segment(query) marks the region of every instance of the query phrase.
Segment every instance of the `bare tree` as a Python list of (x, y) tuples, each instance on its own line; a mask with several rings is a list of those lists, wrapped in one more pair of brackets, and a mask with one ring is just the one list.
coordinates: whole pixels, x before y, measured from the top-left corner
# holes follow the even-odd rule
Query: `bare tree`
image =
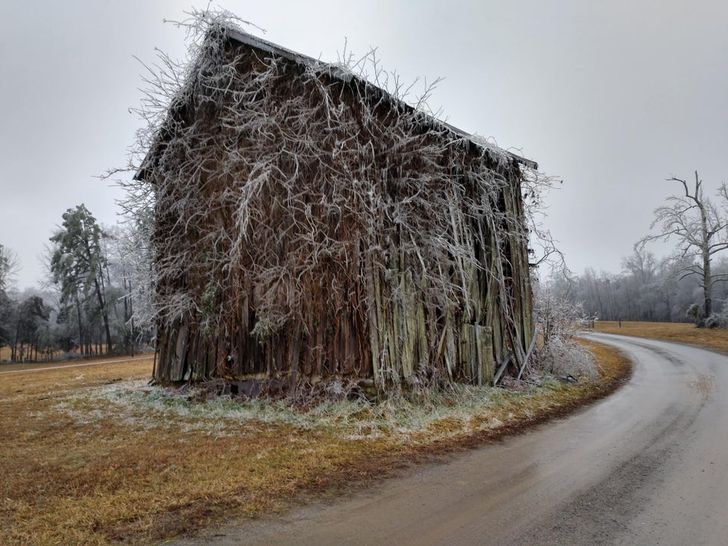
[[(684, 194), (672, 195), (667, 198), (666, 204), (656, 209), (651, 229), (659, 228), (659, 233), (648, 235), (639, 242), (640, 247), (653, 240), (678, 240), (677, 257), (683, 260), (683, 265), (678, 272), (681, 278), (692, 275), (698, 275), (703, 293), (703, 309), (705, 318), (713, 313), (712, 298), (712, 288), (714, 283), (721, 280), (728, 280), (725, 274), (714, 275), (711, 268), (713, 257), (718, 253), (728, 248), (728, 222), (724, 214), (703, 192), (703, 182), (695, 170), (695, 180), (691, 187), (686, 180), (674, 177), (667, 180), (677, 182), (682, 186)], [(719, 189), (718, 196), (724, 206), (728, 204), (728, 188), (723, 183)]]

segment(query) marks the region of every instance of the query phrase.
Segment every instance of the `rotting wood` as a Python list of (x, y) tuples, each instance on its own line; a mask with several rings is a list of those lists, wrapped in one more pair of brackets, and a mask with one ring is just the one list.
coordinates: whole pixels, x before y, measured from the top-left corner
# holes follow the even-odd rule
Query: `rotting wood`
[(518, 374), (517, 379), (521, 379), (523, 373), (526, 369), (530, 355), (531, 355), (535, 347), (536, 343), (536, 337), (535, 334), (532, 338), (531, 343), (526, 354), (523, 362)]
[(503, 374), (511, 359), (511, 353), (507, 353), (504, 357), (499, 364), (499, 367), (494, 377), (493, 384), (497, 385), (503, 376)]
[(164, 383), (224, 376), (239, 380), (254, 375), (286, 379), (289, 388), (312, 377), (372, 378), (378, 390), (415, 382), (462, 381), (477, 384), (497, 384), (510, 364), (521, 374), (533, 346), (531, 294), (521, 190), (524, 164), (492, 147), (467, 139), (357, 77), (341, 79), (325, 66), (313, 66), (236, 41), (223, 31), (211, 34), (201, 51), (188, 92), (168, 114), (162, 146), (158, 140), (138, 176), (153, 187), (159, 343), (155, 378)]

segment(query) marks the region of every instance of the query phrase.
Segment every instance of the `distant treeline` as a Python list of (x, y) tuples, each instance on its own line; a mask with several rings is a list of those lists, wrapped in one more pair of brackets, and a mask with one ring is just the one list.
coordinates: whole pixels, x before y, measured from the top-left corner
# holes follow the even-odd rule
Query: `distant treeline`
[[(728, 184), (721, 184), (714, 198), (705, 194), (702, 180), (696, 170), (692, 180), (671, 177), (668, 182), (679, 189), (666, 197), (663, 205), (655, 209), (650, 233), (636, 243), (633, 254), (623, 261), (621, 272), (616, 274), (599, 273), (587, 269), (582, 276), (555, 276), (547, 286), (558, 297), (581, 305), (588, 316), (609, 320), (661, 321), (691, 321), (700, 327), (728, 327), (728, 306), (724, 305), (728, 294), (725, 284), (728, 279), (728, 263), (726, 259), (728, 248)], [(670, 242), (674, 245), (672, 256), (658, 262), (645, 246), (656, 241)]]
[[(554, 275), (548, 283), (556, 295), (581, 306), (585, 315), (603, 320), (615, 320), (678, 322), (695, 321), (695, 316), (688, 316), (689, 310), (702, 302), (703, 290), (700, 277), (693, 275), (684, 276), (685, 264), (671, 259), (658, 260), (650, 251), (635, 250), (633, 254), (623, 260), (622, 269), (619, 273), (597, 272), (590, 268), (580, 275)], [(726, 283), (720, 282), (713, 286), (713, 310), (720, 316), (727, 310), (724, 303), (728, 295)], [(715, 274), (728, 273), (728, 261), (722, 260), (713, 265)]]
[(2, 359), (20, 362), (47, 360), (66, 357), (86, 357), (104, 354), (132, 354), (151, 345), (154, 332), (144, 320), (148, 299), (146, 245), (137, 228), (129, 226), (101, 227), (88, 209), (83, 204), (64, 212), (61, 226), (50, 238), (45, 257), (48, 269), (47, 280), (40, 286), (19, 291), (12, 285), (17, 263), (14, 252), (0, 244), (0, 348), (4, 347)]

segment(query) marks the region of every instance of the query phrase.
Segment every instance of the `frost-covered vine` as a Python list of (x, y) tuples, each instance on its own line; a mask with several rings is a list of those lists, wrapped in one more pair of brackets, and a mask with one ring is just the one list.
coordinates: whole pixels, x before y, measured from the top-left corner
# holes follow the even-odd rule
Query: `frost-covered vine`
[[(535, 199), (541, 181), (533, 174), (524, 178), (514, 157), (483, 140), (476, 140), (437, 120), (427, 105), (432, 86), (408, 103), (413, 89), (382, 69), (374, 51), (357, 59), (346, 53), (333, 65), (302, 57), (259, 53), (268, 47), (238, 48), (230, 38), (234, 35), (256, 43), (228, 13), (194, 12), (190, 20), (178, 24), (188, 30), (191, 44), (186, 62), (176, 63), (162, 53), (146, 79), (147, 89), (138, 112), (144, 121), (131, 166), (139, 175), (127, 183), (126, 210), (142, 218), (154, 218), (150, 239), (154, 257), (155, 317), (160, 328), (184, 338), (182, 359), (214, 359), (198, 375), (250, 372), (241, 363), (250, 336), (260, 344), (279, 342), (282, 335), (304, 341), (310, 358), (333, 373), (368, 368), (379, 384), (437, 380), (476, 374), (458, 361), (461, 325), (490, 325), (495, 312), (503, 324), (497, 340), (516, 366), (525, 361), (530, 317), (526, 248), (528, 233), (519, 184)], [(356, 354), (368, 354), (370, 362), (346, 361)], [(293, 362), (299, 355), (292, 345), (284, 356)], [(265, 371), (281, 371), (274, 357)], [(172, 341), (169, 350), (180, 352), (180, 341)], [(360, 347), (366, 333), (368, 348)], [(335, 356), (323, 354), (332, 346)]]

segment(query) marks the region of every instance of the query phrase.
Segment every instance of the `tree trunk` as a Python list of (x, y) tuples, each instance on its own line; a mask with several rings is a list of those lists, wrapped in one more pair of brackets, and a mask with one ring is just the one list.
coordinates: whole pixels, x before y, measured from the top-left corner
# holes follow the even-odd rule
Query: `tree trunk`
[(11, 359), (13, 362), (17, 361), (18, 357), (18, 353), (17, 348), (19, 333), (19, 320), (16, 324), (16, 325), (13, 344), (11, 352)]
[(76, 306), (77, 314), (78, 328), (79, 334), (78, 345), (80, 349), (82, 354), (84, 353), (84, 344), (83, 333), (81, 313), (80, 307), (80, 303), (78, 299), (78, 295), (76, 293)]
[(701, 220), (701, 226), (702, 246), (701, 251), (703, 263), (703, 279), (704, 301), (704, 316), (706, 320), (712, 313), (712, 299), (711, 295), (712, 291), (711, 260), (711, 237), (709, 233), (707, 213), (702, 197), (702, 191), (700, 190), (701, 182), (699, 178), (697, 170), (695, 174), (696, 187), (695, 194), (696, 196), (695, 201), (700, 212)]
[(712, 314), (712, 288), (711, 265), (711, 261), (709, 255), (705, 254), (703, 261), (703, 268), (704, 274), (703, 278), (704, 300), (704, 315), (706, 319)]
[(107, 310), (98, 277), (94, 277), (94, 283), (98, 301), (102, 315), (103, 320), (106, 339), (107, 349), (107, 353), (110, 353), (112, 348), (112, 344)]

